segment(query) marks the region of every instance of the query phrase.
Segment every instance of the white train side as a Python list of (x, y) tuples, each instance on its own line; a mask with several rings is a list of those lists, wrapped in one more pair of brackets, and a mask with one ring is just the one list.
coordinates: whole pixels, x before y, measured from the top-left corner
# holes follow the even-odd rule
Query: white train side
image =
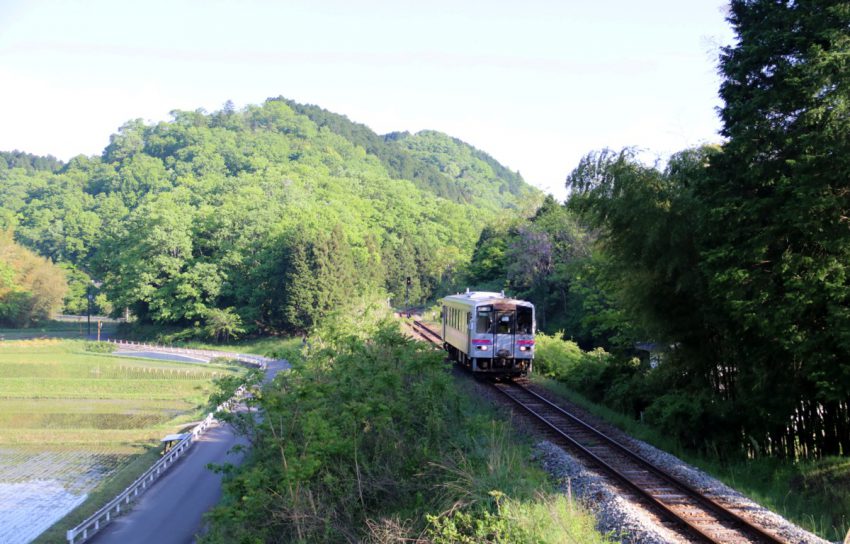
[(442, 299), (442, 322), (441, 333), (445, 348), (453, 359), (476, 373), (513, 376), (526, 375), (532, 370), (536, 326), (534, 305), (529, 302), (505, 297), (504, 293), (482, 292), (468, 292), (464, 294), (449, 296)]

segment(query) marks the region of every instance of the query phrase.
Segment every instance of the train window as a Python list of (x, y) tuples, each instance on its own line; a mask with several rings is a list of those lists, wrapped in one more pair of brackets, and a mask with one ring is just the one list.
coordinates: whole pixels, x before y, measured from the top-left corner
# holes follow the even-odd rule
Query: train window
[(533, 309), (529, 307), (517, 306), (517, 332), (520, 334), (533, 334)]
[(476, 333), (487, 333), (492, 332), (491, 329), (492, 324), (491, 317), (492, 312), (490, 307), (479, 307), (477, 312), (476, 327)]
[(499, 314), (497, 324), (497, 334), (512, 334), (514, 331), (514, 321), (512, 312), (508, 312)]

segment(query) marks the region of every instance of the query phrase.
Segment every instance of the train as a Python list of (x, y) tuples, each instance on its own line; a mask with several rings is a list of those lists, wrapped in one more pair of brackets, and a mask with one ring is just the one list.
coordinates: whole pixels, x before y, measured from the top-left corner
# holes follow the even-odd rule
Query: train
[(443, 297), (441, 301), (441, 333), (443, 344), (451, 359), (468, 368), (475, 374), (508, 377), (524, 376), (531, 372), (533, 364), (536, 326), (534, 305), (529, 302), (506, 297), (504, 292), (467, 291), (466, 293)]

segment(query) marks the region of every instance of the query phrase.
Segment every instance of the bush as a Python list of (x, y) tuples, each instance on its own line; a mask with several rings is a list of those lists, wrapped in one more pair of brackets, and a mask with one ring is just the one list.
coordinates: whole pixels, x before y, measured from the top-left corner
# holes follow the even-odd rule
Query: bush
[(535, 358), (534, 365), (535, 371), (544, 376), (561, 381), (565, 380), (580, 364), (583, 358), (583, 353), (576, 343), (563, 340), (563, 333), (559, 332), (551, 336), (539, 332), (535, 338)]
[(599, 401), (603, 398), (612, 378), (612, 359), (610, 355), (600, 348), (590, 352), (583, 352), (576, 343), (562, 339), (563, 333), (550, 336), (540, 333), (536, 336), (535, 355), (535, 370), (544, 376), (552, 378), (562, 382), (594, 401)]
[(115, 351), (117, 347), (113, 344), (108, 342), (100, 342), (93, 341), (89, 342), (84, 342), (84, 350), (88, 352), (97, 353), (111, 353)]
[(546, 486), (544, 474), (528, 465), (528, 451), (509, 444), (507, 426), (483, 416), (457, 391), (441, 354), (400, 334), (397, 322), (352, 322), (332, 320), (310, 338), (311, 350), (304, 350), (304, 361), (293, 361), (293, 371), (282, 373), (257, 397), (266, 415), (250, 439), (253, 443), (252, 456), (225, 484), (225, 501), (210, 514), (211, 526), (205, 542), (381, 542), (413, 540), (428, 531), (435, 542), (464, 541), (477, 542), (485, 536), (495, 542), (561, 542), (563, 538), (539, 539), (515, 518), (501, 514), (500, 505), (510, 504), (508, 497), (533, 498), (537, 488)]

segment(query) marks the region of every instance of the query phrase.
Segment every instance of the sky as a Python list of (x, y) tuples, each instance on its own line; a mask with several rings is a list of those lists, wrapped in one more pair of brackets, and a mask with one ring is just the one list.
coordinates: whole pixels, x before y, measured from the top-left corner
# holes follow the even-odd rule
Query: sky
[(524, 176), (526, 181), (563, 200), (566, 177), (585, 153), (604, 148), (638, 147), (646, 161), (664, 160), (673, 152), (702, 143), (719, 142), (717, 58), (721, 47), (734, 41), (722, 0), (487, 0), (344, 0), (144, 0), (0, 0), (0, 149), (52, 155), (64, 160), (79, 154), (99, 155), (122, 124), (137, 117), (150, 122), (169, 120), (172, 109), (217, 111), (229, 99), (239, 108), (279, 96), (320, 106), (366, 125), (377, 132), (437, 130), (466, 141)]

